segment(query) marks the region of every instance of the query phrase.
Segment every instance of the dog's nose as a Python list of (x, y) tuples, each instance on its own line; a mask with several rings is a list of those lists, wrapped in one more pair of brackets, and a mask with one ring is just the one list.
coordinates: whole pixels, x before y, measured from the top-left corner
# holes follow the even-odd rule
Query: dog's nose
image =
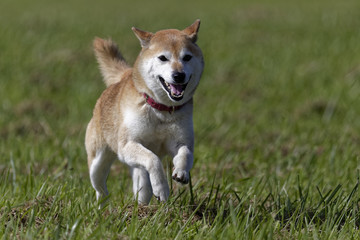
[(185, 79), (185, 75), (186, 77), (185, 73), (181, 72), (174, 72), (172, 75), (173, 80), (177, 83), (183, 83)]

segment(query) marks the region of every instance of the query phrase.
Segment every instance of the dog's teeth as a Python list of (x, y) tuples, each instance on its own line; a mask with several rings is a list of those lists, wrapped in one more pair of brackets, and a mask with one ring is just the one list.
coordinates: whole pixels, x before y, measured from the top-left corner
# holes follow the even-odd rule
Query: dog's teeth
[(183, 96), (184, 94), (184, 92), (182, 92), (178, 95), (175, 95), (172, 91), (171, 94), (173, 97), (177, 97), (178, 98)]

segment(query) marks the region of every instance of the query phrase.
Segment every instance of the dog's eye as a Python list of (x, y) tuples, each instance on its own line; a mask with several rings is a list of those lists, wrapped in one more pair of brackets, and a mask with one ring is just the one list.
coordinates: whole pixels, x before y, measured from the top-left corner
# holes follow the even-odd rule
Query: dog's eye
[(165, 62), (169, 60), (163, 55), (162, 55), (158, 57), (159, 60), (163, 62)]
[(190, 55), (186, 55), (183, 57), (183, 61), (187, 62), (191, 60), (192, 58), (192, 56)]

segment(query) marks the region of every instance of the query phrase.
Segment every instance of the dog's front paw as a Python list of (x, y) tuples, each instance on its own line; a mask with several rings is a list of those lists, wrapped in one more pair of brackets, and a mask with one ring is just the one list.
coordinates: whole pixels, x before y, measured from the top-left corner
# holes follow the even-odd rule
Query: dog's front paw
[(164, 184), (159, 186), (153, 187), (153, 193), (157, 200), (163, 202), (167, 201), (170, 193), (168, 184)]
[(172, 176), (173, 179), (178, 182), (183, 184), (187, 184), (189, 181), (189, 173), (187, 171), (179, 169), (174, 169)]

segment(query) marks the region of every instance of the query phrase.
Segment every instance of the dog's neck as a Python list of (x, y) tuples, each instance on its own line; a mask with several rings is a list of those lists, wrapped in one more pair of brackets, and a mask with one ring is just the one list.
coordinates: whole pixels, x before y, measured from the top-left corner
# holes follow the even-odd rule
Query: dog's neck
[(158, 110), (161, 111), (169, 112), (171, 114), (176, 111), (181, 109), (183, 106), (187, 104), (187, 102), (184, 103), (184, 104), (176, 106), (169, 106), (159, 103), (158, 104), (155, 100), (145, 93), (143, 93), (143, 97), (144, 97), (147, 103), (148, 104), (153, 108)]

